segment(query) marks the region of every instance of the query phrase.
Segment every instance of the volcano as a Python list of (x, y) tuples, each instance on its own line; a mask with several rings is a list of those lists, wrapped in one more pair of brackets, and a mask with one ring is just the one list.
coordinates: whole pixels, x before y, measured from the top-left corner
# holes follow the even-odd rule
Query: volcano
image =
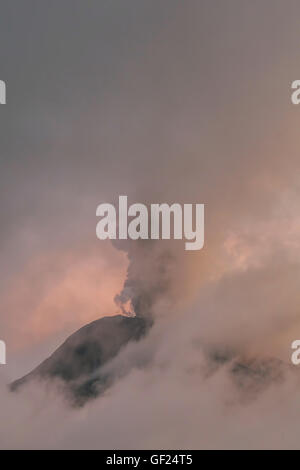
[(113, 384), (115, 378), (113, 374), (103, 371), (103, 367), (120, 352), (123, 347), (131, 341), (137, 341), (145, 335), (150, 325), (150, 321), (140, 317), (129, 317), (118, 315), (99, 319), (83, 327), (73, 334), (48, 358), (30, 373), (12, 383), (10, 387), (10, 391), (17, 391), (32, 380), (57, 380), (68, 398), (74, 406), (81, 406), (88, 400), (97, 397)]

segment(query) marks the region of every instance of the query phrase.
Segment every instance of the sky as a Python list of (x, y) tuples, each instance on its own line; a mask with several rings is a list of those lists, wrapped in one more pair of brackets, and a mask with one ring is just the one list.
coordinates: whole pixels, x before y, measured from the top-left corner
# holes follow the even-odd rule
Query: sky
[[(297, 448), (299, 434), (297, 392), (299, 372), (290, 362), (290, 344), (300, 336), (299, 307), (300, 231), (299, 200), (299, 109), (291, 104), (291, 83), (299, 77), (300, 6), (298, 0), (188, 0), (184, 2), (177, 0), (59, 0), (2, 0), (0, 7), (0, 78), (7, 84), (7, 104), (0, 107), (0, 210), (1, 214), (0, 319), (0, 339), (7, 341), (7, 365), (0, 368), (0, 409), (5, 418), (0, 426), (0, 448)], [(128, 373), (105, 395), (78, 412), (70, 410), (58, 393), (35, 383), (19, 396), (10, 396), (5, 384), (24, 374), (42, 361), (74, 331), (97, 318), (120, 313), (119, 299), (139, 297), (139, 288), (153, 299), (154, 327), (144, 340), (128, 346), (110, 367), (125, 368)], [(205, 203), (205, 247), (198, 252), (186, 252), (181, 241), (162, 241), (152, 244), (103, 242), (96, 239), (96, 207), (103, 202), (116, 203), (122, 193), (133, 203)], [(258, 390), (250, 385), (244, 391), (236, 384), (228, 364), (218, 367), (209, 361), (207, 351), (225, 352), (235, 358), (276, 359), (287, 365), (283, 377)], [(142, 368), (138, 358), (147, 358)]]

